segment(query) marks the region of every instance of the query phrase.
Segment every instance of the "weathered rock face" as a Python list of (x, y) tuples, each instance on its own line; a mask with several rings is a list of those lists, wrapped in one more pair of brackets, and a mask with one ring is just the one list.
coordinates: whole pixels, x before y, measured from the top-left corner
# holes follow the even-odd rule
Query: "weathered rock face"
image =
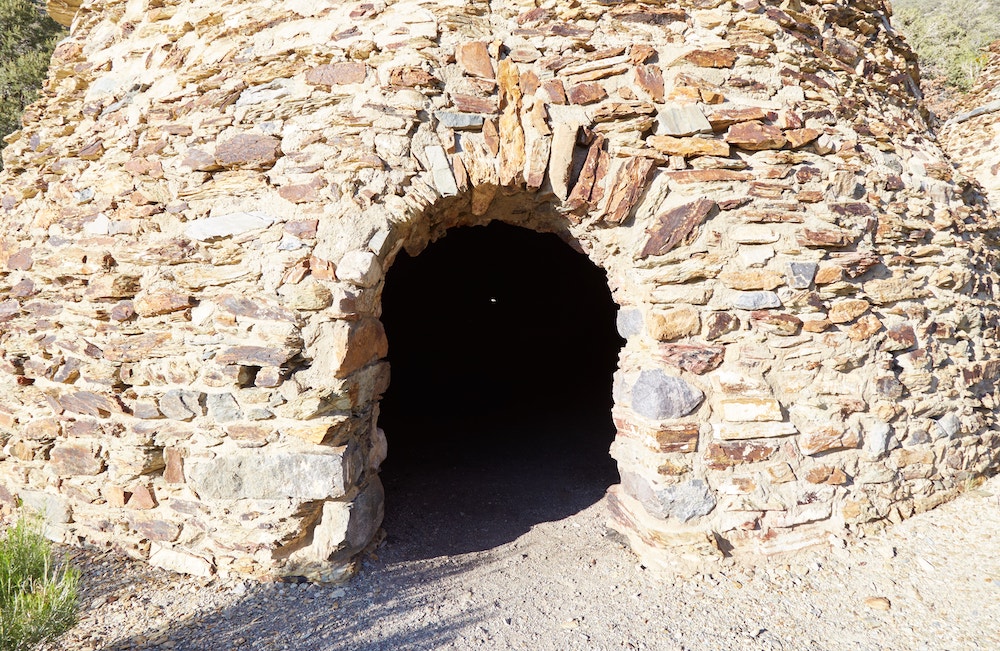
[(789, 550), (838, 538), (933, 506), (997, 463), (997, 332), (993, 217), (967, 203), (915, 109), (913, 55), (889, 28), (883, 2), (700, 0), (650, 4), (583, 1), (540, 7), (529, 1), (159, 3), (109, 0), (80, 8), (71, 37), (57, 49), (46, 92), (6, 149), (0, 196), (0, 419), (3, 498), (38, 505), (66, 540), (115, 544), (158, 565), (186, 571), (343, 577), (380, 525), (383, 493), (377, 474), (387, 439), (376, 426), (378, 398), (388, 385), (387, 342), (378, 317), (384, 273), (402, 247), (415, 254), (452, 227), (498, 220), (560, 235), (607, 271), (625, 343), (615, 381), (617, 440), (612, 444), (623, 482), (609, 491), (613, 520), (648, 565), (684, 570), (712, 565), (726, 549), (739, 556)]
[(986, 54), (987, 62), (980, 74), (972, 91), (963, 98), (961, 112), (947, 120), (939, 135), (942, 145), (963, 174), (979, 183), (983, 189), (994, 211), (1000, 206), (1000, 40), (991, 45)]

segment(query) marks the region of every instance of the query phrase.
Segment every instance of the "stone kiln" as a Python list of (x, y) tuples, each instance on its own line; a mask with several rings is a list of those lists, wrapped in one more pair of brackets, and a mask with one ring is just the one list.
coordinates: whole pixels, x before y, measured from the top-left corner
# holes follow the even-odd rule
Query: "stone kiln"
[(383, 274), (402, 247), (414, 254), (452, 227), (498, 221), (556, 233), (607, 271), (625, 339), (614, 384), (615, 457), (622, 482), (609, 490), (610, 519), (648, 566), (684, 571), (710, 567), (725, 556), (780, 552), (832, 541), (932, 507), (998, 464), (994, 217), (962, 199), (965, 190), (916, 111), (917, 78), (912, 53), (889, 26), (889, 4), (874, 0), (617, 2), (610, 1), (436, 0), (406, 2), (106, 0), (83, 4), (55, 55), (46, 90), (4, 152), (0, 256), (0, 409), (2, 498), (45, 511), (52, 535), (74, 543), (112, 544), (156, 565), (191, 573), (230, 572), (340, 580), (379, 530), (383, 495), (377, 472), (388, 446), (377, 425), (378, 399), (389, 383), (388, 344), (379, 320)]

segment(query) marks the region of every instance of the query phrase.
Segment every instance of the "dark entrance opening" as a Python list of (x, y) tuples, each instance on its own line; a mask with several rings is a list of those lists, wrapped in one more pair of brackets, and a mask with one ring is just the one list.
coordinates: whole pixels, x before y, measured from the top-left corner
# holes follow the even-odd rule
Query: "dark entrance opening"
[(614, 435), (611, 413), (612, 377), (622, 342), (615, 330), (615, 309), (604, 272), (557, 237), (495, 222), (488, 226), (453, 229), (414, 259), (402, 253), (388, 272), (382, 303), (392, 374), (391, 385), (381, 403), (380, 424), (386, 432), (390, 450), (381, 475), (386, 491), (385, 527), (389, 542), (382, 556), (401, 561), (489, 549), (519, 537), (537, 523), (562, 519), (595, 503), (619, 477), (608, 450)]

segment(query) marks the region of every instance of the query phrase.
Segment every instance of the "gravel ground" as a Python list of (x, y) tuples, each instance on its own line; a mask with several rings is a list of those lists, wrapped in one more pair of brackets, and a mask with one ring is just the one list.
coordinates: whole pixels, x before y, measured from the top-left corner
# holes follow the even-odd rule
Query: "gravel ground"
[(293, 649), (297, 650), (490, 649), (808, 650), (1000, 650), (1000, 476), (934, 511), (920, 515), (843, 550), (807, 552), (791, 565), (775, 562), (753, 570), (733, 566), (709, 576), (673, 581), (651, 575), (604, 525), (605, 504), (602, 499), (569, 516), (534, 524), (530, 529), (488, 549), (437, 555), (413, 534), (422, 521), (396, 518), (393, 535), (365, 563), (361, 575), (346, 587), (322, 587), (305, 584), (263, 584), (223, 578), (208, 580), (173, 575), (106, 553), (72, 551), (73, 560), (84, 572), (83, 616), (78, 625), (50, 649)]

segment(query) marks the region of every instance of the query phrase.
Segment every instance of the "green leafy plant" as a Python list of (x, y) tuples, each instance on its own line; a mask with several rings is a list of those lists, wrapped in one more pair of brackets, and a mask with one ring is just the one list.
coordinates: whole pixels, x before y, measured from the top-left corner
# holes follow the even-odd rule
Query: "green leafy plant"
[[(51, 19), (34, 0), (0, 0), (0, 139), (20, 128), (20, 117), (25, 107), (37, 98), (38, 92), (46, 75), (52, 53), (59, 39), (65, 35), (65, 30)], [(4, 145), (0, 140), (0, 149)]]
[(58, 565), (54, 562), (50, 544), (41, 534), (39, 520), (22, 517), (9, 529), (4, 540), (0, 542), (0, 651), (26, 651), (35, 647), (41, 642), (53, 639), (72, 627), (77, 622), (79, 572), (71, 567)]
[(894, 24), (906, 36), (917, 53), (923, 67), (943, 77), (949, 85), (964, 91), (970, 89), (985, 60), (982, 49), (1000, 37), (1000, 0), (898, 0), (893, 3), (895, 12)]

